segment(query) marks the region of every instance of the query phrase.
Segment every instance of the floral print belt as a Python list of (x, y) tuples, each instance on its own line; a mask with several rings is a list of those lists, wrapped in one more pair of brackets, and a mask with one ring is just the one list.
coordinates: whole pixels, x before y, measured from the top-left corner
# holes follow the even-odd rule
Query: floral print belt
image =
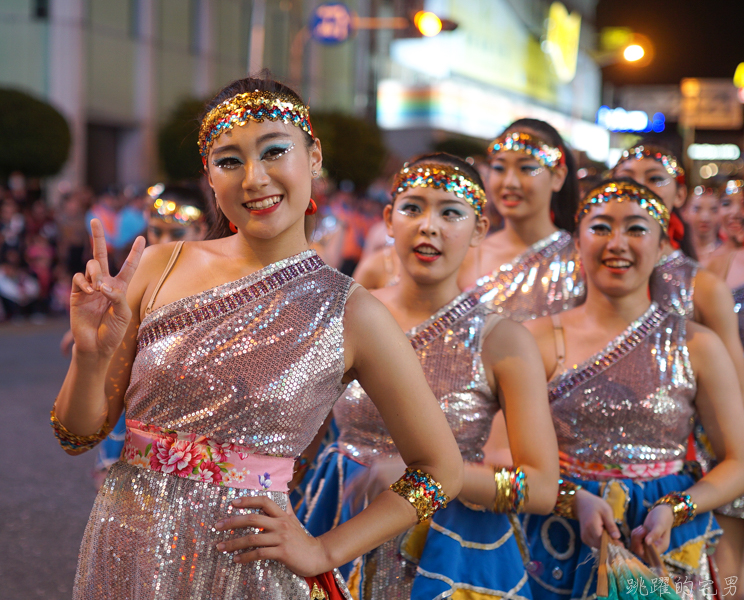
[(179, 477), (226, 487), (246, 489), (286, 492), (293, 475), (294, 459), (258, 454), (246, 447), (212, 440), (203, 435), (176, 431), (131, 420), (126, 420), (126, 435), (122, 459), (131, 465)]
[(612, 479), (627, 479), (645, 481), (659, 478), (664, 476), (678, 473), (684, 469), (684, 460), (676, 460), (667, 462), (611, 464), (585, 462), (571, 457), (563, 452), (559, 452), (559, 460), (561, 472), (569, 476), (577, 478), (598, 481), (604, 481)]

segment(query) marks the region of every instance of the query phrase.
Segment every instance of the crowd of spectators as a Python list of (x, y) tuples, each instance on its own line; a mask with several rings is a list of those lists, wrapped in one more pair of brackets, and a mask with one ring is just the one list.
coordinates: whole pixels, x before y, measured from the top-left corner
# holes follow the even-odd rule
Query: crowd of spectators
[[(117, 272), (136, 236), (145, 234), (153, 201), (145, 188), (111, 186), (98, 195), (86, 187), (68, 190), (53, 207), (40, 189), (27, 186), (21, 176), (11, 177), (8, 185), (0, 185), (0, 322), (42, 322), (50, 315), (65, 315), (68, 309), (71, 278), (77, 272), (84, 272), (86, 263), (91, 258), (90, 221), (93, 217), (100, 219), (106, 233), (111, 271)], [(313, 246), (329, 264), (351, 275), (362, 254), (368, 235), (378, 229), (386, 197), (358, 197), (348, 185), (337, 189), (318, 189), (316, 195), (320, 209), (313, 236)]]

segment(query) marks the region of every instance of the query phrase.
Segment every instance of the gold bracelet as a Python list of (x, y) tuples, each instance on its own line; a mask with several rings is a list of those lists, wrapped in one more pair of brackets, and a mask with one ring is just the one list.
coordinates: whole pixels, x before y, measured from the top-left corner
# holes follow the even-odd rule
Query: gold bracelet
[(449, 500), (448, 496), (443, 492), (441, 485), (428, 474), (418, 469), (414, 469), (409, 467), (401, 478), (390, 486), (390, 489), (409, 501), (416, 510), (419, 523), (428, 519), (440, 508), (445, 508)]
[(659, 505), (666, 504), (672, 508), (674, 520), (672, 526), (676, 527), (686, 523), (694, 519), (697, 511), (697, 505), (691, 499), (690, 495), (679, 492), (671, 492), (656, 501), (652, 506), (651, 510)]
[(91, 435), (85, 436), (80, 436), (69, 432), (59, 420), (56, 415), (56, 405), (51, 411), (50, 416), (51, 426), (55, 436), (62, 447), (68, 454), (75, 455), (81, 454), (89, 450), (106, 438), (112, 429), (107, 418), (97, 432)]
[(583, 487), (562, 477), (559, 481), (559, 489), (556, 504), (552, 514), (566, 518), (576, 519), (575, 509), (576, 493)]
[(526, 476), (520, 467), (494, 467), (494, 478), (496, 486), (496, 493), (493, 508), (494, 512), (503, 513), (518, 513), (522, 511), (529, 498), (529, 488), (526, 480)]

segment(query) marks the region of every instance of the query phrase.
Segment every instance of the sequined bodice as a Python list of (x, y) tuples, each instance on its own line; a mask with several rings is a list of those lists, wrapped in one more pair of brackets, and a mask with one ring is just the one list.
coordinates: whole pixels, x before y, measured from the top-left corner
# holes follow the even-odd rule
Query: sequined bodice
[(738, 317), (739, 335), (744, 345), (744, 286), (742, 286), (734, 290), (733, 289), (734, 305), (734, 309)]
[(582, 303), (585, 297), (585, 285), (580, 270), (578, 254), (570, 234), (564, 231), (558, 231), (536, 243), (512, 262), (503, 265), (491, 274), (479, 279), (472, 290), (485, 303), (492, 307), (496, 313), (515, 321), (520, 322), (560, 312)]
[(607, 464), (663, 462), (684, 459), (695, 413), (694, 402), (696, 387), (687, 349), (685, 319), (674, 313), (667, 313), (653, 303), (650, 309), (601, 352), (574, 369), (569, 370), (549, 383), (549, 397), (560, 450), (577, 460)]
[(651, 298), (664, 310), (673, 311), (680, 315), (692, 319), (694, 312), (693, 298), (694, 290), (694, 279), (699, 268), (699, 264), (687, 256), (679, 249), (658, 261), (650, 279), (650, 288)]
[[(481, 360), (481, 353), (484, 330), (491, 310), (464, 293), (441, 309), (427, 321), (409, 331), (407, 335), (417, 353), (428, 382), (448, 420), (465, 461), (478, 462), (483, 460), (482, 448), (489, 434), (492, 420), (498, 409), (498, 402), (491, 392)], [(360, 463), (370, 464), (375, 457), (393, 457), (398, 455), (390, 435), (373, 403), (355, 380), (349, 386), (334, 407), (334, 415), (339, 431), (338, 444), (342, 452)]]
[(351, 280), (328, 266), (311, 250), (266, 267), (250, 276), (164, 306), (145, 317), (138, 334), (138, 350), (125, 400), (128, 418), (169, 429), (205, 435), (211, 439), (247, 446), (263, 454), (297, 456), (308, 446), (343, 389), (341, 381), (344, 371), (343, 338), (343, 312)]

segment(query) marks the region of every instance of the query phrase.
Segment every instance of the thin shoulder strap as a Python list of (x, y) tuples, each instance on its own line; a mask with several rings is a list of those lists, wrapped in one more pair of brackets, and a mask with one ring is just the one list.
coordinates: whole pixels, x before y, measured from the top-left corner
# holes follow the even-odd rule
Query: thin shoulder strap
[(564, 330), (558, 314), (552, 314), (551, 319), (553, 324), (553, 328), (556, 356), (556, 367), (551, 376), (551, 379), (560, 372), (564, 370), (565, 355), (566, 355)]
[(161, 287), (168, 275), (171, 271), (181, 251), (184, 241), (178, 241), (175, 246), (172, 254), (167, 265), (155, 287), (144, 313), (148, 314), (151, 312), (157, 295)]
[(363, 287), (362, 285), (356, 282), (353, 282), (350, 287), (347, 295), (347, 299), (359, 288)]

